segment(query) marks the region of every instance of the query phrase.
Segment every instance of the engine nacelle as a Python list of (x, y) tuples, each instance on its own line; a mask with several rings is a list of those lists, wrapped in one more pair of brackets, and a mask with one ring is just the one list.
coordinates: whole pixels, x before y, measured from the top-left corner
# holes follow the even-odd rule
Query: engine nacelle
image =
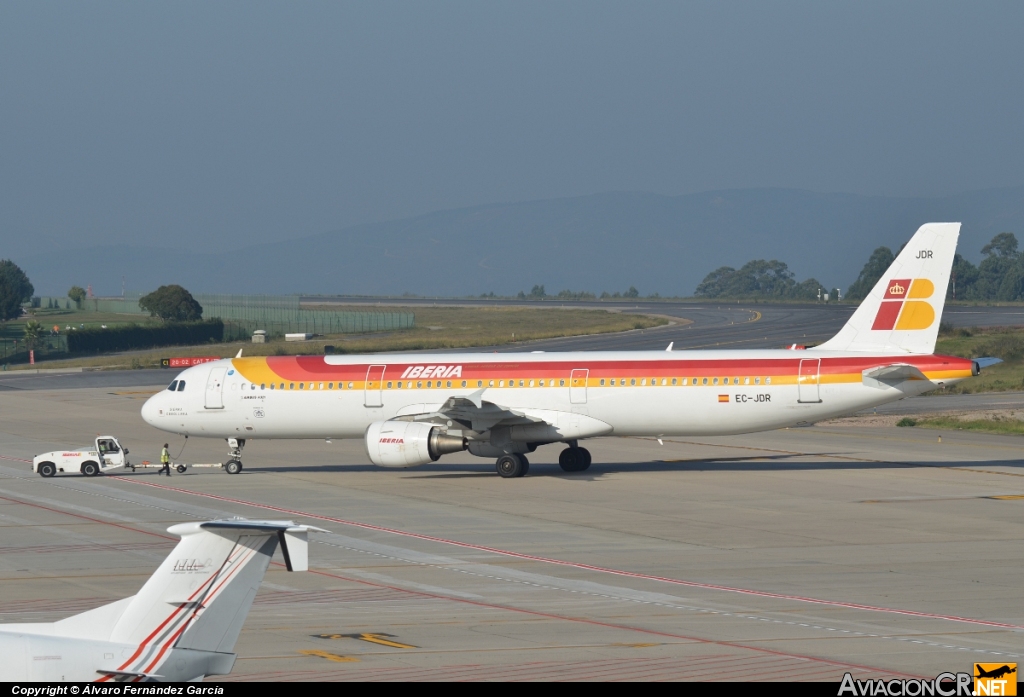
[(396, 420), (372, 422), (366, 431), (365, 444), (370, 461), (377, 466), (401, 468), (421, 465), (438, 460), (442, 455), (467, 450), (467, 439), (449, 434), (441, 428), (428, 423)]

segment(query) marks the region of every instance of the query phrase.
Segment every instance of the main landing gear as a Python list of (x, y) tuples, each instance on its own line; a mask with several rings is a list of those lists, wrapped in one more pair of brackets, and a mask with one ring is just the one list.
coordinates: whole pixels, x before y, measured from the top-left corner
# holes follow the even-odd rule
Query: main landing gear
[[(581, 472), (588, 469), (592, 461), (590, 451), (574, 444), (560, 452), (559, 459), (559, 465), (566, 472)], [(514, 453), (503, 455), (496, 460), (496, 471), (502, 478), (515, 478), (525, 476), (529, 470), (529, 461), (524, 455)]]
[(559, 456), (559, 466), (566, 472), (579, 472), (584, 471), (590, 467), (592, 459), (590, 453), (587, 449), (573, 445), (563, 450)]
[(513, 454), (506, 454), (498, 458), (496, 462), (496, 471), (502, 478), (515, 478), (525, 476), (529, 470), (529, 461), (524, 455), (512, 453)]
[(241, 460), (241, 456), (245, 443), (245, 439), (228, 438), (227, 441), (230, 449), (229, 454), (231, 458), (223, 466), (225, 471), (229, 474), (236, 474), (242, 471), (243, 467)]

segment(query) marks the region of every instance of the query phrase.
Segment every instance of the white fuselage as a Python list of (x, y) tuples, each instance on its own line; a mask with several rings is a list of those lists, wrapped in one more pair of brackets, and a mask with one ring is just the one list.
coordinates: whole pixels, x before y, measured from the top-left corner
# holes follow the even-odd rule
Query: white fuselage
[[(190, 436), (259, 439), (288, 438), (361, 438), (371, 422), (437, 411), (450, 397), (473, 397), (548, 421), (561, 418), (567, 424), (556, 441), (597, 436), (684, 436), (734, 434), (775, 429), (855, 412), (956, 382), (971, 375), (970, 360), (938, 356), (882, 355), (794, 350), (755, 351), (600, 352), (508, 354), (460, 354), (239, 358), (188, 368), (174, 380), (185, 389), (165, 390), (150, 398), (143, 410), (144, 420), (163, 430)], [(908, 363), (919, 367), (926, 378), (881, 381), (864, 378), (864, 373), (883, 366)]]

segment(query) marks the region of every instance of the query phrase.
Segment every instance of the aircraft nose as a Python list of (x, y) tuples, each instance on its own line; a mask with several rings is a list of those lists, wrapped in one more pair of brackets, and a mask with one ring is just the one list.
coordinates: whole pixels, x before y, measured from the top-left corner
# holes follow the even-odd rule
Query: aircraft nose
[(144, 421), (153, 426), (157, 426), (157, 419), (159, 415), (160, 407), (159, 408), (160, 395), (154, 395), (147, 400), (144, 404), (141, 411), (141, 415)]

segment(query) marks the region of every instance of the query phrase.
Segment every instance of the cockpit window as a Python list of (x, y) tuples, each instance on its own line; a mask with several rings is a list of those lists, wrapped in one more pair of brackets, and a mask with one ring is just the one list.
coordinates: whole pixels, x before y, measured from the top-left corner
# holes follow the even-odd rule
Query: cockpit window
[(177, 391), (179, 392), (184, 391), (186, 383), (184, 380), (180, 380), (178, 383)]
[(176, 381), (172, 381), (168, 387), (168, 391), (175, 391), (177, 387), (179, 380), (174, 380)]

